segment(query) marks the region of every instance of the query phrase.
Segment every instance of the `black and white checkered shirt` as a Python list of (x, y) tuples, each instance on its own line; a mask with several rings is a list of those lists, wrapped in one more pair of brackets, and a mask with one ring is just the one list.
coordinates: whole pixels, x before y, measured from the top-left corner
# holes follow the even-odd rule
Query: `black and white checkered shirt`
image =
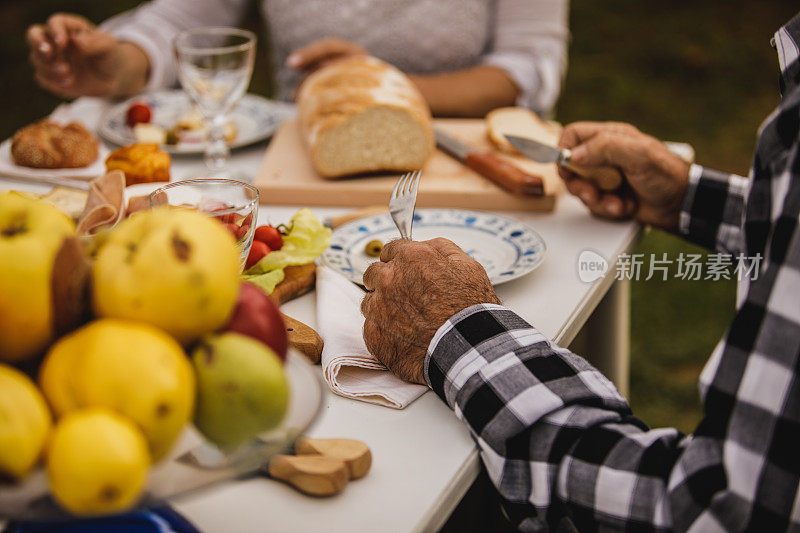
[(470, 307), (453, 316), (435, 335), (426, 357), (425, 374), (430, 386), (471, 429), (489, 475), (502, 496), (507, 513), (522, 531), (556, 529), (568, 519), (582, 532), (602, 529), (722, 531), (800, 531), (800, 220), (800, 108), (800, 14), (774, 35), (782, 71), (783, 101), (762, 126), (750, 180), (693, 166), (680, 229), (688, 239), (726, 253), (764, 256), (757, 279), (741, 285), (736, 317), (710, 358), (699, 380), (705, 416), (692, 435), (686, 436), (675, 429), (651, 429), (632, 415), (627, 403), (608, 380), (583, 359), (555, 345), (517, 315), (502, 306), (486, 304)]

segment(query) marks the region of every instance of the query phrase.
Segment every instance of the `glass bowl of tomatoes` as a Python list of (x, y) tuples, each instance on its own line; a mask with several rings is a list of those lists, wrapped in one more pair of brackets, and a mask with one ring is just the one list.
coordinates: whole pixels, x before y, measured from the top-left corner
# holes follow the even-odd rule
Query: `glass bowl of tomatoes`
[(195, 179), (173, 182), (157, 189), (150, 194), (149, 199), (151, 207), (166, 205), (197, 210), (215, 218), (226, 227), (235, 238), (240, 250), (240, 265), (244, 269), (253, 243), (259, 200), (259, 192), (257, 188), (247, 183), (231, 179), (215, 178)]

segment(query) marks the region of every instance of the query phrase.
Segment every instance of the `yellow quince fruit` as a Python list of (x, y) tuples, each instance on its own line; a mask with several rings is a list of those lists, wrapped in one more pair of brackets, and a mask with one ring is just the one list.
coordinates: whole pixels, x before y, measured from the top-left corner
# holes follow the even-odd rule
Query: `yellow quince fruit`
[(240, 268), (239, 251), (233, 238), (221, 223), (198, 212), (166, 207), (161, 207), (139, 213), (124, 221), (113, 231), (99, 251), (93, 269), (93, 294), (95, 310), (99, 316), (138, 320), (162, 328), (183, 344), (216, 330), (225, 324), (232, 310), (238, 293)]
[(0, 193), (0, 361), (14, 362), (22, 360), (42, 352), (52, 340), (54, 333), (51, 283), (54, 260), (64, 238), (74, 233), (74, 225), (68, 217), (51, 204), (12, 192)]
[(154, 461), (160, 459), (169, 449), (184, 426), (193, 416), (195, 397), (195, 376), (188, 358), (177, 341), (160, 329), (143, 323), (116, 319), (99, 319), (64, 337), (53, 345), (45, 358), (40, 374), (40, 382), (46, 398), (58, 415), (88, 407), (106, 407), (124, 415), (139, 426), (147, 439)]
[(28, 473), (39, 459), (51, 427), (51, 416), (44, 399), (32, 381), (23, 373), (7, 365), (0, 364), (0, 473), (19, 480)]
[(70, 512), (81, 515), (92, 515), (122, 512), (134, 505), (141, 495), (150, 463), (146, 440), (141, 431), (132, 421), (104, 407), (71, 412), (59, 421), (54, 431), (47, 455), (47, 471), (52, 493), (56, 500)]

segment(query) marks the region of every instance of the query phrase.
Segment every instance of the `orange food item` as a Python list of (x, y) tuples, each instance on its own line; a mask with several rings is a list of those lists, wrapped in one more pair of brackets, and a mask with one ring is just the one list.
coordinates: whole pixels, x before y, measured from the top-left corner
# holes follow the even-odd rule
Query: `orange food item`
[(105, 160), (107, 171), (120, 170), (125, 174), (126, 186), (142, 183), (169, 181), (171, 160), (169, 154), (160, 150), (158, 145), (153, 143), (138, 143), (116, 149)]

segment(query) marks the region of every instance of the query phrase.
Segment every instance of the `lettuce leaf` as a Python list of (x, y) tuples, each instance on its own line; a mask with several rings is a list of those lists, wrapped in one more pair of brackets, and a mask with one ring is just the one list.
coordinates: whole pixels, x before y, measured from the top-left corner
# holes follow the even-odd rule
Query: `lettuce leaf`
[(284, 277), (283, 270), (286, 266), (306, 264), (312, 262), (328, 248), (331, 236), (331, 230), (323, 225), (307, 207), (298, 211), (291, 220), (289, 233), (284, 237), (282, 248), (269, 253), (244, 273), (243, 278), (258, 285), (269, 294)]
[(284, 269), (282, 268), (262, 274), (256, 275), (244, 275), (242, 278), (253, 283), (260, 287), (266, 294), (271, 294), (275, 288), (285, 277)]

